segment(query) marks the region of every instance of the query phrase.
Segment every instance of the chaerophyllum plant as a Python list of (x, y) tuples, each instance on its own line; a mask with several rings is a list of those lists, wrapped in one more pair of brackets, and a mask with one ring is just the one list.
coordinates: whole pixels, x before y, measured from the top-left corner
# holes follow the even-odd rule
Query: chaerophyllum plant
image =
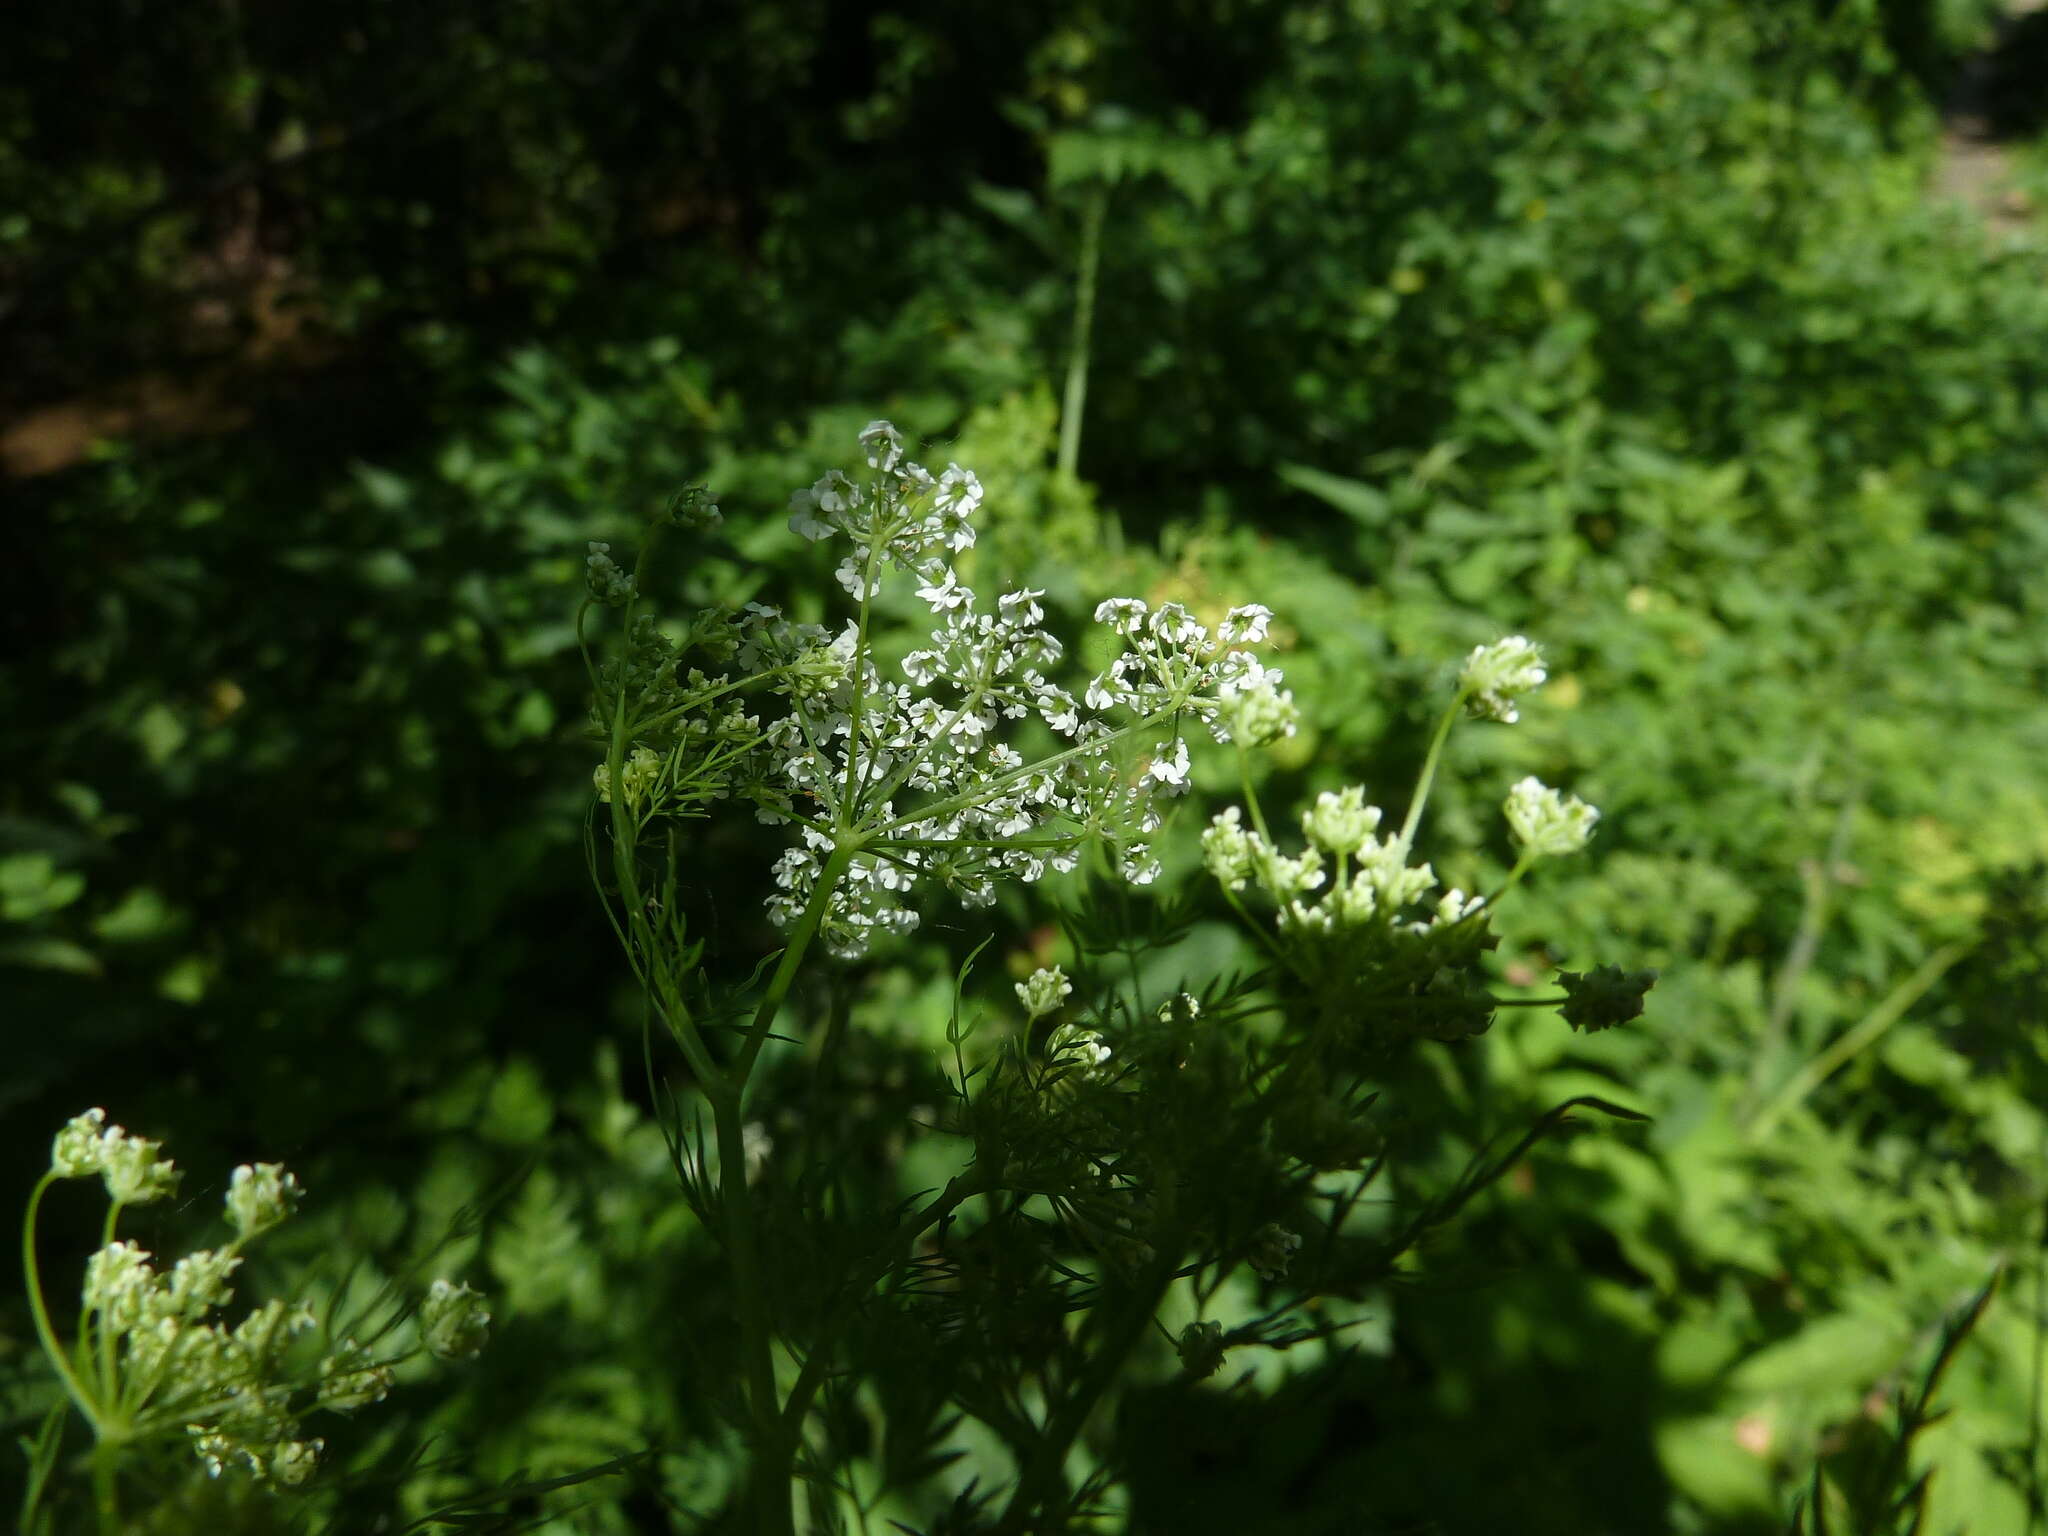
[[(180, 1447), (210, 1478), (241, 1477), (279, 1489), (299, 1489), (315, 1478), (325, 1441), (310, 1421), (316, 1413), (347, 1414), (385, 1399), (401, 1366), (418, 1355), (453, 1361), (475, 1355), (486, 1342), (490, 1317), (482, 1295), (465, 1284), (437, 1278), (418, 1302), (406, 1331), (396, 1310), (358, 1319), (357, 1332), (333, 1335), (311, 1305), (271, 1299), (230, 1320), (236, 1276), (252, 1243), (290, 1219), (303, 1194), (297, 1178), (277, 1163), (241, 1165), (232, 1172), (223, 1203), (231, 1236), (219, 1247), (191, 1250), (167, 1265), (117, 1231), (122, 1212), (172, 1196), (182, 1176), (157, 1141), (129, 1133), (96, 1108), (76, 1116), (55, 1135), (50, 1166), (34, 1187), (24, 1214), (22, 1249), (27, 1296), (39, 1340), (67, 1395), (52, 1411), (30, 1452), (33, 1471), (22, 1527), (34, 1530), (61, 1453), (65, 1418), (75, 1410), (93, 1435), (90, 1478), (99, 1529), (123, 1532), (123, 1484), (167, 1448)], [(75, 1325), (68, 1338), (59, 1332), (38, 1259), (37, 1222), (44, 1198), (58, 1182), (99, 1177), (108, 1201), (99, 1247), (87, 1259)]]
[[(895, 428), (876, 421), (860, 435), (866, 475), (831, 473), (791, 498), (790, 530), (835, 545), (847, 614), (836, 626), (796, 622), (771, 605), (709, 610), (666, 628), (643, 608), (649, 549), (673, 525), (709, 538), (720, 514), (695, 486), (653, 522), (631, 574), (593, 544), (579, 638), (597, 610), (620, 611), (619, 654), (591, 672), (603, 752), (589, 842), (593, 874), (656, 1027), (674, 1041), (691, 1075), (686, 1097), (656, 1086), (679, 1183), (727, 1266), (735, 1339), (715, 1395), (747, 1451), (750, 1519), (775, 1536), (796, 1529), (795, 1491), (817, 1529), (836, 1529), (852, 1515), (1006, 1532), (1074, 1529), (1122, 1501), (1114, 1445), (1088, 1433), (1122, 1382), (1149, 1368), (1189, 1384), (1219, 1375), (1232, 1351), (1283, 1348), (1333, 1332), (1299, 1309), (1317, 1295), (1362, 1296), (1573, 1106), (1561, 1106), (1505, 1154), (1479, 1160), (1441, 1196), (1393, 1223), (1361, 1202), (1388, 1155), (1374, 1112), (1382, 1078), (1402, 1050), (1483, 1032), (1497, 1007), (1483, 968), (1492, 910), (1538, 860), (1584, 847), (1595, 811), (1528, 778), (1505, 801), (1518, 857), (1496, 892), (1444, 891), (1413, 849), (1447, 737), (1463, 715), (1508, 722), (1545, 675), (1537, 647), (1513, 636), (1468, 657), (1397, 831), (1357, 786), (1319, 796), (1302, 814), (1299, 852), (1284, 848), (1253, 792), (1250, 755), (1295, 733), (1296, 704), (1257, 653), (1273, 614), (1247, 603), (1206, 624), (1180, 605), (1114, 597), (1097, 606), (1099, 669), (1077, 675), (1035, 589), (980, 599), (960, 573), (983, 488), (958, 465), (935, 475), (908, 459)], [(959, 971), (944, 1063), (883, 1064), (884, 1048), (840, 1027), (844, 1005), (788, 1023), (799, 975), (913, 933), (930, 896), (988, 910), (1004, 886), (1079, 871), (1088, 882), (1063, 915), (1078, 970), (1041, 966), (997, 1004), (1010, 1028), (984, 1032)], [(682, 826), (723, 806), (749, 813), (785, 838), (765, 900), (784, 945), (737, 987), (715, 981), (682, 916), (702, 852)], [(1200, 837), (1211, 888), (1163, 891), (1157, 841), (1198, 749), (1239, 753), (1245, 794)], [(1153, 993), (1147, 970), (1220, 897), (1245, 925), (1260, 961)], [(1596, 1030), (1636, 1016), (1652, 976), (1611, 967), (1561, 977), (1567, 1022)], [(937, 1142), (948, 1174), (919, 1195), (863, 1201), (848, 1170)], [(950, 1471), (964, 1420), (1008, 1455), (1010, 1476)], [(930, 628), (900, 657), (886, 647), (886, 602), (908, 590)], [(848, 1117), (878, 1116), (889, 1071), (911, 1083), (880, 1143)]]

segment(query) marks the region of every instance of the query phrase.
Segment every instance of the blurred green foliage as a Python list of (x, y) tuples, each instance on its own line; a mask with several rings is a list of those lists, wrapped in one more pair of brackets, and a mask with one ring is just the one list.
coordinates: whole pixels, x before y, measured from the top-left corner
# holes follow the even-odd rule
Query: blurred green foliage
[[(454, 1254), (499, 1293), (502, 1339), (470, 1377), (344, 1432), (357, 1479), (298, 1513), (347, 1530), (656, 1446), (656, 1470), (507, 1503), (558, 1531), (690, 1529), (722, 1507), (736, 1463), (705, 1429), (727, 1358), (718, 1268), (677, 1198), (636, 1055), (637, 1019), (586, 881), (579, 842), (592, 758), (572, 626), (584, 539), (619, 535), (687, 479), (711, 482), (745, 562), (679, 549), (657, 577), (675, 607), (756, 597), (822, 605), (826, 570), (781, 536), (780, 502), (883, 413), (979, 472), (991, 492), (980, 561), (1078, 609), (1111, 592), (1275, 607), (1311, 731), (1276, 772), (1305, 788), (1406, 782), (1440, 659), (1513, 630), (1545, 643), (1554, 681), (1518, 732), (1463, 739), (1436, 805), (1467, 888), (1508, 862), (1485, 786), (1508, 767), (1572, 787), (1605, 811), (1588, 879), (1533, 891), (1505, 915), (1504, 990), (1554, 964), (1660, 964), (1666, 973), (1640, 1025), (1585, 1038), (1519, 1014), (1442, 1062), (1443, 1167), (1568, 1095), (1599, 1092), (1652, 1113), (1650, 1135), (1547, 1144), (1366, 1311), (1354, 1351), (1274, 1355), (1253, 1392), (1141, 1383), (1114, 1429), (1142, 1529), (1773, 1532), (1813, 1490), (1876, 1530), (1864, 1472), (1903, 1444), (1934, 1531), (2038, 1529), (2048, 1069), (2041, 1052), (2042, 892), (2001, 872), (2048, 853), (2048, 250), (2039, 229), (1999, 244), (1923, 195), (1934, 124), (1923, 94), (1989, 21), (1974, 5), (1644, 0), (1083, 0), (964, 13), (942, 4), (355, 6), (344, 16), (235, 5), (148, 14), (113, 0), (13, 16), (0, 76), (0, 312), (16, 409), (246, 349), (272, 293), (303, 348), (236, 378), (243, 424), (217, 434), (111, 442), (67, 472), (11, 484), (0, 805), (0, 1167), (23, 1194), (65, 1118), (96, 1102), (205, 1167), (282, 1157), (313, 1193), (271, 1264), (349, 1252), (388, 1272), (482, 1211)], [(972, 932), (942, 924), (802, 1003), (868, 1042), (847, 1064), (881, 1191), (921, 1187), (886, 1127), (917, 1102)], [(701, 831), (701, 919), (729, 956), (764, 953), (768, 841), (715, 821)], [(1079, 481), (1053, 471), (1079, 242), (1094, 197), (1103, 228)], [(2001, 1269), (2004, 1283), (1949, 1359), (1933, 1425), (1889, 1429), (1883, 1405)], [(0, 1309), (0, 1401), (27, 1426), (51, 1399), (19, 1307)], [(167, 1497), (163, 1529), (259, 1529), (277, 1514), (208, 1489)], [(1047, 911), (1006, 904), (992, 926), (1019, 976), (1054, 943)]]

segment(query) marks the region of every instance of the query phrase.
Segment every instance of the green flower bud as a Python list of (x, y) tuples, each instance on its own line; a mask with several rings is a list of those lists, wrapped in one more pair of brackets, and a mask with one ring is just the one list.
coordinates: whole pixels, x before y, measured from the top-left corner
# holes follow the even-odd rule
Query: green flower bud
[(707, 487), (698, 483), (690, 483), (671, 496), (664, 514), (671, 524), (696, 531), (704, 531), (716, 526), (723, 520), (719, 506), (710, 500)]
[(1222, 1363), (1226, 1352), (1221, 1324), (1211, 1321), (1188, 1323), (1176, 1342), (1176, 1350), (1187, 1378), (1201, 1380), (1213, 1375)]
[(1256, 1232), (1247, 1261), (1257, 1274), (1269, 1281), (1285, 1277), (1294, 1255), (1303, 1244), (1300, 1235), (1269, 1222)]
[(297, 1179), (278, 1164), (239, 1165), (233, 1172), (225, 1202), (229, 1221), (244, 1238), (280, 1224), (291, 1215), (303, 1191)]
[(1225, 701), (1224, 712), (1232, 738), (1248, 747), (1265, 747), (1296, 734), (1300, 719), (1300, 712), (1291, 692), (1277, 687), (1269, 681), (1263, 681)]
[(55, 1137), (52, 1149), (51, 1171), (60, 1178), (88, 1177), (101, 1172), (104, 1166), (105, 1110), (93, 1108), (73, 1118)]
[(1314, 806), (1302, 816), (1303, 829), (1311, 843), (1331, 855), (1355, 853), (1377, 830), (1383, 814), (1379, 808), (1365, 804), (1363, 787), (1349, 786), (1335, 793), (1325, 792), (1319, 795)]
[(589, 541), (586, 568), (586, 584), (592, 598), (605, 606), (622, 607), (636, 595), (633, 578), (611, 559), (609, 543)]
[(1643, 1013), (1645, 995), (1658, 977), (1657, 970), (1625, 971), (1610, 963), (1586, 973), (1559, 972), (1559, 979), (1569, 996), (1560, 1011), (1572, 1029), (1596, 1032), (1632, 1020)]
[(146, 1204), (173, 1194), (180, 1176), (174, 1165), (162, 1156), (162, 1143), (129, 1134), (118, 1127), (110, 1127), (101, 1138), (101, 1171), (108, 1194), (118, 1204)]
[(1460, 678), (1460, 690), (1466, 697), (1467, 713), (1474, 718), (1513, 724), (1518, 718), (1515, 696), (1541, 686), (1547, 675), (1539, 648), (1523, 636), (1509, 636), (1491, 645), (1475, 647), (1469, 655)]
[(421, 1339), (427, 1350), (438, 1358), (451, 1360), (472, 1356), (481, 1351), (487, 1341), (491, 1315), (484, 1305), (484, 1297), (465, 1283), (436, 1278), (420, 1307), (419, 1320)]

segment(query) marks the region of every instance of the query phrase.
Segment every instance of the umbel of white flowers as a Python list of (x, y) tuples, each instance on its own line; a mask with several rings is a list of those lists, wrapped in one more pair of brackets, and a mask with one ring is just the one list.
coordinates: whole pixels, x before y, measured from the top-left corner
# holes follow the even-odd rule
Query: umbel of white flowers
[[(164, 1271), (133, 1241), (112, 1241), (88, 1258), (82, 1291), (82, 1327), (97, 1337), (115, 1372), (92, 1383), (70, 1370), (50, 1337), (43, 1343), (101, 1439), (137, 1441), (183, 1435), (211, 1476), (235, 1469), (283, 1485), (303, 1484), (315, 1471), (324, 1442), (302, 1433), (301, 1419), (308, 1406), (345, 1412), (380, 1401), (393, 1385), (392, 1361), (379, 1361), (349, 1338), (323, 1359), (310, 1380), (293, 1378), (285, 1360), (291, 1344), (318, 1323), (311, 1307), (269, 1300), (231, 1328), (214, 1316), (232, 1303), (232, 1280), (247, 1242), (288, 1220), (303, 1193), (297, 1179), (279, 1164), (259, 1163), (235, 1168), (225, 1198), (226, 1216), (236, 1235), (224, 1249), (190, 1251)], [(172, 1193), (180, 1176), (158, 1143), (110, 1124), (98, 1107), (72, 1118), (53, 1139), (50, 1178), (101, 1177), (115, 1208), (150, 1203)], [(484, 1344), (489, 1316), (475, 1290), (437, 1279), (419, 1310), (421, 1345), (440, 1358), (472, 1355)]]
[[(638, 678), (659, 729), (635, 730), (616, 758), (620, 793), (637, 817), (684, 813), (729, 795), (751, 800), (761, 821), (795, 827), (795, 841), (776, 862), (769, 915), (785, 929), (796, 926), (829, 864), (836, 874), (820, 933), (832, 953), (857, 958), (880, 935), (914, 929), (916, 888), (934, 880), (970, 907), (993, 902), (1001, 878), (1031, 881), (1073, 868), (1090, 837), (1113, 844), (1123, 878), (1144, 885), (1160, 872), (1149, 841), (1161, 822), (1153, 798), (1185, 792), (1191, 762), (1182, 724), (1195, 721), (1217, 741), (1271, 742), (1294, 731), (1294, 703), (1246, 646), (1264, 639), (1272, 614), (1259, 604), (1232, 608), (1212, 631), (1177, 604), (1111, 597), (1094, 614), (1121, 642), (1118, 654), (1075, 695), (1052, 678), (1067, 649), (1046, 627), (1039, 589), (1008, 591), (986, 612), (949, 560), (972, 546), (983, 489), (973, 473), (951, 464), (938, 476), (904, 458), (901, 433), (879, 420), (859, 435), (869, 474), (862, 482), (835, 470), (791, 497), (789, 527), (805, 539), (847, 541), (835, 578), (860, 611), (835, 633), (754, 603), (720, 627), (700, 617), (694, 643), (733, 662), (727, 673), (683, 672), (660, 636), (636, 630), (632, 641), (651, 658)], [(907, 577), (935, 620), (928, 643), (911, 650), (893, 679), (876, 664), (869, 636), (870, 606), (889, 580)], [(1059, 750), (1032, 762), (1006, 738), (1033, 719), (1059, 739)], [(1110, 753), (1128, 737), (1144, 766), (1124, 774)], [(601, 798), (614, 794), (610, 761), (594, 774)], [(606, 592), (624, 594), (606, 571)]]

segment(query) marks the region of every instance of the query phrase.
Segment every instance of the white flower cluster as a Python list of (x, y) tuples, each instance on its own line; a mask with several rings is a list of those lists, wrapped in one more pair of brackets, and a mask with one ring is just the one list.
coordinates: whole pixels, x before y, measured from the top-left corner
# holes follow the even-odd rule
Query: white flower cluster
[[(851, 540), (837, 579), (863, 610), (836, 635), (752, 603), (740, 618), (733, 653), (740, 679), (689, 674), (687, 699), (701, 702), (701, 717), (674, 722), (704, 799), (736, 792), (754, 800), (762, 821), (797, 823), (799, 841), (777, 861), (769, 914), (781, 927), (795, 926), (835, 850), (849, 850), (822, 922), (822, 942), (841, 958), (859, 957), (877, 936), (915, 928), (914, 887), (932, 878), (969, 906), (992, 903), (1000, 878), (1035, 879), (1074, 868), (1090, 835), (1116, 844), (1124, 878), (1143, 885), (1160, 872), (1147, 841), (1160, 822), (1151, 797), (1186, 790), (1191, 758), (1179, 722), (1199, 720), (1220, 743), (1232, 740), (1233, 720), (1250, 720), (1260, 740), (1291, 731), (1292, 703), (1244, 646), (1263, 639), (1272, 615), (1257, 604), (1234, 609), (1211, 631), (1179, 605), (1111, 598), (1095, 614), (1124, 641), (1120, 654), (1076, 696), (1050, 678), (1066, 649), (1045, 627), (1040, 590), (1003, 593), (990, 613), (948, 562), (975, 542), (971, 517), (984, 495), (974, 475), (954, 464), (937, 476), (904, 458), (902, 437), (888, 422), (873, 422), (860, 436), (872, 477), (865, 485), (835, 471), (791, 497), (790, 528), (806, 538)], [(866, 607), (892, 571), (909, 576), (937, 623), (928, 642), (902, 659), (902, 682), (884, 677), (866, 641)], [(748, 680), (767, 683), (790, 707), (765, 725), (735, 708), (729, 694)], [(1003, 738), (1008, 729), (1034, 719), (1067, 745), (1033, 764)], [(1109, 750), (1135, 728), (1156, 726), (1142, 771), (1126, 777)], [(636, 752), (627, 759), (627, 795), (644, 789), (651, 766)]]
[(1027, 980), (1016, 984), (1016, 993), (1026, 1012), (1028, 1020), (1032, 1021), (1057, 1010), (1073, 990), (1072, 982), (1066, 978), (1061, 968), (1056, 967), (1036, 969)]
[(239, 1165), (233, 1172), (226, 1198), (226, 1208), (231, 1224), (246, 1238), (279, 1224), (292, 1214), (302, 1193), (298, 1179), (278, 1164)]
[(1576, 796), (1564, 796), (1531, 776), (1513, 784), (1503, 809), (1515, 837), (1531, 857), (1570, 855), (1585, 848), (1600, 812)]
[(149, 1203), (175, 1192), (179, 1171), (162, 1154), (162, 1143), (130, 1134), (118, 1126), (108, 1126), (104, 1109), (95, 1108), (73, 1118), (56, 1136), (52, 1150), (52, 1172), (63, 1179), (101, 1175), (110, 1199), (121, 1205)]
[(233, 1250), (201, 1250), (186, 1254), (164, 1273), (153, 1267), (150, 1254), (131, 1241), (110, 1244), (89, 1257), (82, 1294), (83, 1306), (118, 1349), (123, 1379), (136, 1391), (147, 1418), (181, 1427), (212, 1476), (234, 1465), (259, 1478), (292, 1485), (304, 1481), (316, 1467), (322, 1440), (302, 1436), (291, 1402), (295, 1384), (281, 1378), (281, 1359), (290, 1342), (316, 1325), (311, 1309), (273, 1300), (256, 1309), (232, 1328), (211, 1316), (232, 1301), (232, 1277), (242, 1260)]
[[(88, 1258), (81, 1295), (87, 1330), (97, 1335), (120, 1371), (105, 1405), (124, 1422), (126, 1439), (164, 1433), (184, 1435), (211, 1476), (236, 1469), (285, 1486), (302, 1483), (316, 1471), (323, 1440), (303, 1435), (294, 1399), (309, 1384), (320, 1407), (345, 1412), (383, 1399), (393, 1383), (393, 1370), (348, 1339), (322, 1362), (311, 1384), (286, 1375), (284, 1358), (293, 1341), (317, 1325), (311, 1307), (271, 1300), (231, 1328), (214, 1315), (230, 1305), (243, 1243), (290, 1217), (301, 1192), (297, 1179), (278, 1164), (260, 1163), (235, 1169), (224, 1201), (237, 1236), (226, 1249), (192, 1251), (162, 1271), (134, 1241), (111, 1241)], [(130, 1135), (94, 1109), (73, 1118), (53, 1140), (51, 1172), (57, 1178), (104, 1176), (112, 1198), (121, 1205), (160, 1194), (176, 1176), (157, 1143)], [(476, 1292), (438, 1280), (420, 1310), (421, 1343), (444, 1359), (472, 1353), (482, 1345), (488, 1317)]]
[[(1391, 928), (1402, 909), (1421, 899), (1437, 885), (1430, 865), (1408, 865), (1409, 845), (1399, 836), (1378, 837), (1383, 811), (1365, 803), (1363, 788), (1354, 786), (1321, 794), (1301, 820), (1309, 844), (1299, 856), (1287, 857), (1256, 831), (1242, 826), (1239, 808), (1232, 806), (1217, 816), (1202, 837), (1205, 865), (1232, 892), (1254, 881), (1278, 904), (1281, 929), (1329, 935), (1371, 924)], [(1422, 936), (1436, 926), (1459, 923), (1480, 909), (1483, 901), (1453, 888), (1438, 901), (1434, 919), (1407, 923), (1398, 931)], [(1324, 886), (1326, 872), (1331, 876), (1328, 888), (1314, 903), (1303, 898)]]
[(1467, 659), (1459, 681), (1468, 712), (1474, 718), (1510, 723), (1517, 722), (1516, 696), (1542, 685), (1547, 675), (1539, 648), (1524, 636), (1509, 636), (1492, 644), (1475, 647)]

